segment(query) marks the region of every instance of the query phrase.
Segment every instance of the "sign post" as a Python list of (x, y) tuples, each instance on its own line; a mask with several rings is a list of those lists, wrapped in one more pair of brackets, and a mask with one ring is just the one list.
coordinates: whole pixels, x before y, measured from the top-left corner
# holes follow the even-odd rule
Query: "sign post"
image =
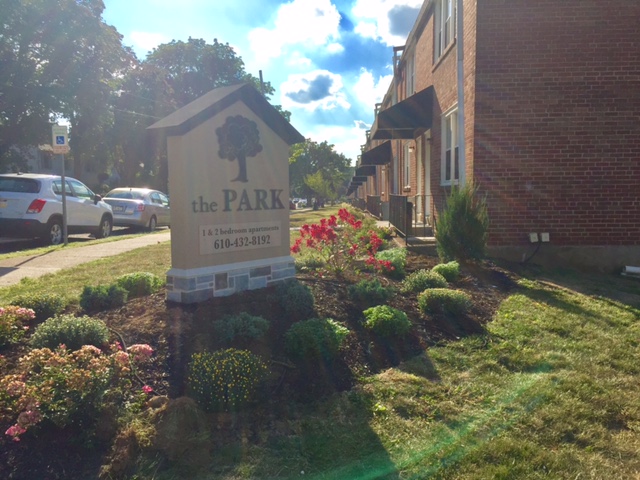
[(61, 158), (61, 179), (63, 219), (63, 234), (64, 246), (68, 246), (67, 212), (66, 191), (65, 166), (65, 160), (64, 155), (69, 152), (68, 138), (67, 133), (67, 126), (53, 125), (52, 128), (52, 146), (54, 154), (59, 154)]

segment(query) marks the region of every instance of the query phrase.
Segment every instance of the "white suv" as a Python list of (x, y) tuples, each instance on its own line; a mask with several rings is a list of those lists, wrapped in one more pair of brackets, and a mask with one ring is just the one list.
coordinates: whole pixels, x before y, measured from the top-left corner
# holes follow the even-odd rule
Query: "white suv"
[[(62, 197), (62, 183), (60, 175), (19, 174), (0, 174), (0, 237), (41, 238), (51, 245), (57, 245), (63, 242)], [(87, 186), (74, 178), (65, 177), (66, 188), (67, 220), (68, 233), (92, 233), (97, 238), (105, 238), (111, 234), (113, 219), (111, 207), (103, 201), (101, 196), (93, 193)]]

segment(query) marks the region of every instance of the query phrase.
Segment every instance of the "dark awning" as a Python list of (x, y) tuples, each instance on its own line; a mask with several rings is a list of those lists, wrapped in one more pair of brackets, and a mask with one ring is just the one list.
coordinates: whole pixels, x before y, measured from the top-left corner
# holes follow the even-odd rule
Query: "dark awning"
[(385, 142), (365, 152), (361, 156), (361, 165), (383, 165), (387, 164), (391, 162), (392, 156), (391, 142), (386, 140)]
[(376, 140), (383, 139), (414, 139), (432, 127), (432, 118), (434, 94), (434, 88), (431, 86), (397, 103), (386, 109), (379, 112), (373, 125), (371, 138)]
[(365, 176), (363, 177), (371, 176), (376, 174), (376, 169), (375, 165), (360, 165), (362, 166), (356, 168), (355, 174), (358, 176)]
[(363, 183), (367, 181), (367, 176), (365, 175), (361, 175), (355, 174), (357, 175), (353, 176), (352, 181), (351, 183), (355, 183), (358, 182)]

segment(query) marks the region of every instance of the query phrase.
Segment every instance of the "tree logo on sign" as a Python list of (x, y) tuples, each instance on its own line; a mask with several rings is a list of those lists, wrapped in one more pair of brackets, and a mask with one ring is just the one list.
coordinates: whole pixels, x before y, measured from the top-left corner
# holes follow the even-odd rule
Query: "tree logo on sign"
[(227, 117), (223, 126), (216, 129), (219, 145), (219, 157), (231, 161), (238, 160), (239, 171), (237, 177), (230, 181), (248, 183), (246, 160), (249, 157), (253, 157), (262, 151), (259, 133), (256, 123), (240, 115)]

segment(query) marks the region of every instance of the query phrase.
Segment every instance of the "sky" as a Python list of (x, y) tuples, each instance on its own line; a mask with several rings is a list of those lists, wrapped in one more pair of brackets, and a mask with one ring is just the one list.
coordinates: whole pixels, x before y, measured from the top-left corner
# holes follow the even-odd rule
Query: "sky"
[(236, 53), (244, 62), (246, 72), (258, 78), (261, 70), (264, 80), (270, 82), (277, 92), (270, 99), (292, 113), (291, 124), (306, 138), (335, 145), (335, 150), (355, 162), (373, 121), (375, 104), (381, 101), (391, 84), (393, 46), (403, 46), (424, 0), (105, 0), (103, 19), (123, 36), (123, 43), (134, 50), (139, 59), (144, 59), (153, 48), (173, 40), (203, 39), (210, 44), (216, 39), (233, 47)]

